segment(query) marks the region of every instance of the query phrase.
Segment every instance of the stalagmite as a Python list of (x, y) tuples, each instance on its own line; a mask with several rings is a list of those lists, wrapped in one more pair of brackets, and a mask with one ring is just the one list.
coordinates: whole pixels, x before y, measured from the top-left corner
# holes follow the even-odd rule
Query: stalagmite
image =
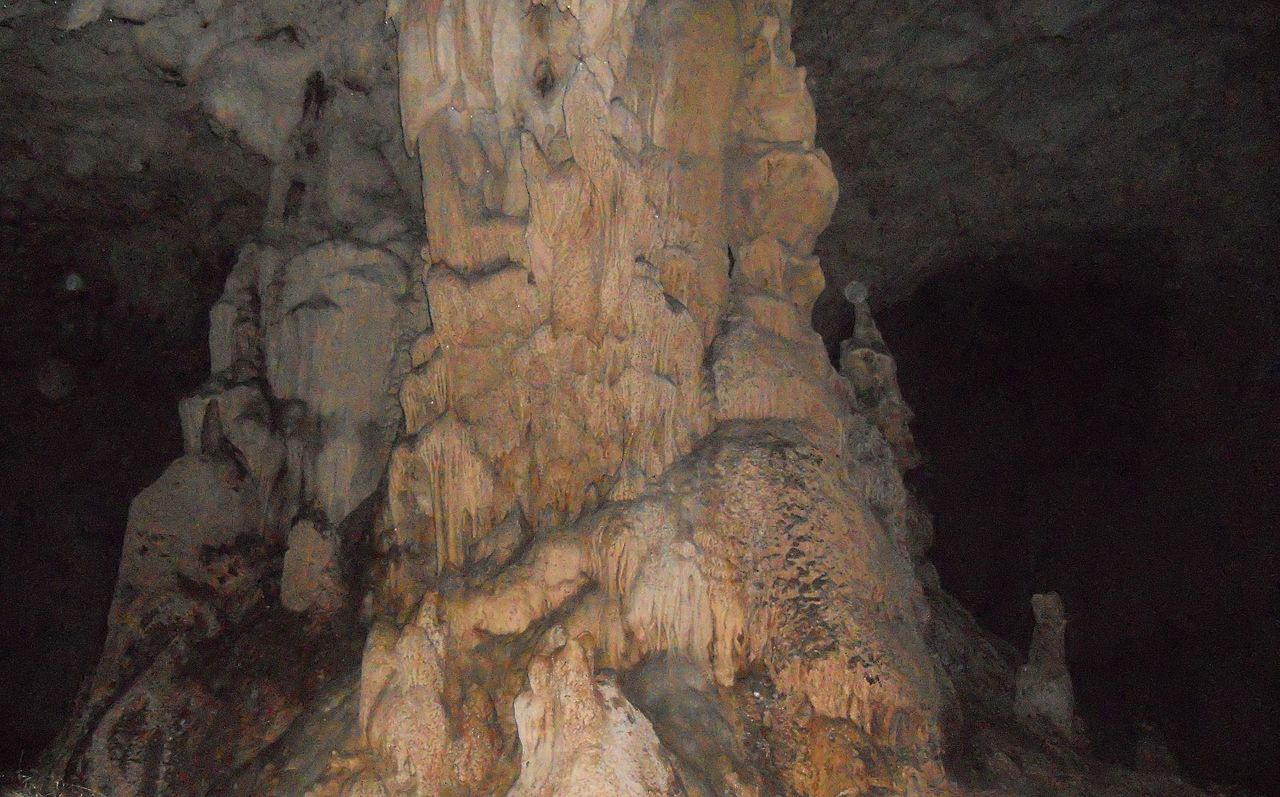
[(625, 698), (612, 677), (593, 674), (589, 638), (563, 641), (564, 629), (557, 627), (550, 632), (557, 648), (529, 663), (528, 688), (516, 698), (514, 712), (522, 747), (521, 777), (506, 794), (510, 797), (588, 797), (605, 794), (621, 797), (685, 797), (686, 793), (670, 762), (670, 754), (663, 749), (648, 720)]
[[(839, 463), (851, 396), (804, 321), (822, 283), (808, 250), (831, 213), (836, 189), (826, 158), (812, 147), (812, 111), (785, 42), (786, 11), (767, 4), (535, 6), (519, 21), (476, 1), (394, 6), (402, 46), (402, 115), (406, 140), (420, 142), (431, 261), (422, 264), (434, 324), (400, 396), (411, 434), (393, 454), (390, 510), (395, 551), (434, 562), (420, 572), (467, 571), (500, 519), (517, 510), (529, 519), (533, 538), (521, 556), (487, 579), (434, 597), (459, 666), (488, 638), (519, 640), (556, 612), (600, 644), (599, 657), (623, 669), (654, 655), (684, 655), (729, 690), (741, 672), (762, 667), (784, 695), (790, 731), (777, 731), (804, 764), (786, 777), (796, 790), (809, 778), (856, 787), (884, 778), (914, 793), (943, 787), (937, 756), (938, 685), (915, 628), (912, 573), (878, 524), (854, 500)], [(513, 704), (526, 767), (512, 794), (609, 791), (604, 772), (563, 774), (572, 759), (559, 721), (537, 657), (528, 665), (530, 691)], [(898, 772), (868, 774), (805, 751), (814, 713), (866, 743), (895, 749)], [(502, 191), (480, 191), (482, 173), (525, 182), (528, 210), (509, 215)], [(389, 611), (414, 599), (384, 588), (379, 599)], [(582, 661), (578, 641), (552, 659)], [(736, 249), (744, 263), (730, 276), (725, 253)], [(496, 57), (500, 45), (528, 55)], [(669, 793), (654, 783), (635, 793)]]
[(365, 648), (360, 687), (360, 729), (372, 752), (383, 784), (391, 793), (455, 793), (477, 786), (488, 774), (497, 751), (491, 724), (491, 709), (487, 695), (474, 690), (458, 698), (455, 706), (446, 704), (448, 691), (457, 691), (447, 683), (451, 673), (445, 659), (445, 638), (434, 616), (435, 604), (425, 601), (415, 620), (399, 631), (376, 625)]
[[(854, 391), (832, 368), (807, 319), (823, 282), (811, 247), (832, 213), (837, 189), (828, 158), (814, 146), (813, 108), (789, 47), (788, 4), (767, 0), (507, 4), (482, 0), (392, 0), (385, 11), (398, 39), (399, 142), (419, 163), (426, 242), (414, 242), (394, 218), (372, 217), (349, 236), (316, 237), (306, 225), (344, 206), (344, 185), (323, 158), (369, 157), (350, 133), (337, 133), (323, 52), (266, 38), (218, 51), (206, 101), (215, 117), (277, 163), (264, 238), (245, 248), (212, 315), (210, 346), (218, 377), (182, 407), (190, 457), (228, 457), (242, 469), (248, 509), (264, 542), (284, 548), (278, 600), (319, 629), (359, 620), (369, 627), (342, 752), (308, 767), (307, 795), (759, 795), (768, 780), (795, 794), (946, 792), (939, 756), (943, 680), (924, 646), (914, 571), (850, 482)], [(667, 660), (688, 670), (684, 680), (647, 679), (646, 700), (672, 699), (692, 682), (726, 731), (707, 762), (676, 753), (625, 692), (626, 673)], [(279, 97), (229, 67), (238, 59), (277, 66), (302, 93)], [(155, 784), (142, 770), (114, 763), (120, 795), (144, 793)], [(370, 81), (365, 50), (340, 60), (356, 86)], [(165, 726), (166, 702), (148, 703), (148, 726)], [(171, 671), (157, 662), (149, 676), (162, 686)], [(108, 718), (121, 713), (102, 688)], [(102, 756), (84, 765), (101, 775)]]
[(910, 428), (913, 413), (901, 394), (896, 375), (896, 365), (876, 325), (869, 302), (867, 287), (862, 283), (854, 280), (845, 286), (844, 293), (847, 300), (856, 309), (854, 336), (840, 345), (840, 371), (853, 387), (857, 408), (867, 415), (893, 447), (900, 467), (906, 470), (919, 464), (919, 455)]
[(1030, 722), (1044, 722), (1066, 738), (1072, 738), (1074, 731), (1074, 697), (1070, 673), (1067, 668), (1065, 638), (1066, 621), (1062, 599), (1056, 592), (1032, 595), (1032, 602), (1036, 623), (1027, 662), (1017, 672), (1015, 709), (1020, 717)]

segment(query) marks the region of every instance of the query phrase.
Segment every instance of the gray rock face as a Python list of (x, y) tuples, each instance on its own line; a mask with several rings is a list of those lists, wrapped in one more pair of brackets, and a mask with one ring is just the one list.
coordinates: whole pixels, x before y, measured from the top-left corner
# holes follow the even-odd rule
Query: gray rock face
[(823, 260), (828, 286), (813, 319), (818, 330), (829, 338), (842, 312), (838, 291), (850, 279), (863, 280), (878, 306), (896, 302), (937, 271), (983, 259), (1082, 240), (1136, 236), (1163, 241), (1161, 257), (1219, 263), (1221, 270), (1248, 270), (1259, 240), (1276, 234), (1255, 223), (1269, 212), (1269, 190), (1280, 156), (1256, 145), (1277, 135), (1276, 79), (1265, 42), (1277, 33), (1275, 11), (1262, 1), (1219, 5), (1095, 0), (933, 3), (886, 0), (799, 0), (795, 7), (797, 60), (807, 68), (818, 116), (818, 143), (830, 153), (841, 188), (840, 203), (816, 250)]

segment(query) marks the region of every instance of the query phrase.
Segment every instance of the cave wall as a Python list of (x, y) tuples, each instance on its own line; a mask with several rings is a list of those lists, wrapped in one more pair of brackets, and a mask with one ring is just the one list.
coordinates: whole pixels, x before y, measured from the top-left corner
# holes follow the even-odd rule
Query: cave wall
[(115, 24), (75, 35), (8, 15), (21, 9), (10, 3), (0, 15), (0, 164), (0, 459), (5, 475), (0, 485), (0, 544), (8, 573), (0, 582), (0, 631), (6, 651), (0, 659), (0, 767), (31, 765), (64, 720), (101, 647), (130, 498), (157, 477), (181, 447), (179, 425), (171, 407), (207, 373), (207, 303), (216, 299), (243, 238), (258, 229), (268, 183), (264, 167), (235, 144), (211, 133), (185, 90), (146, 71), (132, 49), (129, 27)]
[[(195, 392), (190, 405), (202, 409), (210, 400), (200, 385), (234, 353), (234, 317), (217, 311), (235, 303), (228, 277), (255, 269), (255, 252), (292, 265), (296, 290), (341, 289), (341, 274), (325, 273), (326, 245), (344, 252), (411, 236), (420, 199), (415, 170), (397, 138), (394, 49), (385, 32), (381, 8), (359, 3), (318, 14), (292, 4), (52, 4), (19, 2), (0, 10), (0, 56), (6, 76), (0, 89), (0, 230), (4, 357), (4, 551), (15, 565), (3, 582), (3, 628), (6, 641), (25, 655), (4, 657), (3, 767), (33, 766), (40, 750), (64, 723), (102, 648), (132, 497), (157, 478), (185, 447), (199, 446), (200, 427), (186, 429), (174, 403)], [(318, 364), (275, 352), (281, 402), (307, 392)], [(349, 437), (375, 438), (358, 418), (347, 421)], [(313, 315), (289, 334), (309, 336), (323, 323)], [(360, 467), (359, 454), (325, 468), (340, 480), (344, 466)], [(271, 412), (242, 395), (235, 411)], [(323, 408), (341, 416), (358, 398)], [(397, 256), (380, 251), (371, 261), (395, 262)], [(211, 333), (227, 345), (209, 347)]]
[[(1276, 660), (1277, 544), (1275, 529), (1276, 407), (1277, 313), (1256, 297), (1226, 295), (1203, 273), (1197, 282), (1169, 279), (1172, 268), (1143, 262), (1146, 254), (1111, 241), (1099, 250), (1040, 252), (1041, 262), (988, 263), (934, 277), (908, 299), (885, 309), (880, 318), (897, 357), (905, 394), (918, 413), (915, 428), (926, 460), (914, 482), (935, 516), (934, 559), (946, 588), (972, 609), (982, 624), (1022, 649), (1031, 631), (1030, 595), (1050, 590), (1061, 592), (1069, 613), (1068, 655), (1082, 712), (1097, 750), (1117, 760), (1135, 761), (1163, 743), (1195, 777), (1274, 789), (1279, 734), (1272, 718), (1280, 695), (1267, 662)], [(1017, 277), (1030, 269), (1056, 274), (1032, 282)]]
[(1274, 6), (1269, 3), (1119, 2), (975, 2), (953, 3), (800, 0), (796, 5), (796, 56), (807, 69), (820, 121), (818, 141), (831, 155), (841, 187), (841, 201), (817, 248), (828, 272), (828, 287), (814, 315), (816, 329), (831, 340), (848, 334), (838, 290), (851, 277), (867, 282), (876, 308), (901, 300), (932, 274), (976, 261), (1098, 238), (1144, 240), (1158, 259), (1211, 268), (1240, 285), (1271, 272), (1256, 262), (1262, 252), (1275, 252), (1277, 233), (1268, 216), (1276, 198), (1277, 77), (1272, 57), (1278, 34)]

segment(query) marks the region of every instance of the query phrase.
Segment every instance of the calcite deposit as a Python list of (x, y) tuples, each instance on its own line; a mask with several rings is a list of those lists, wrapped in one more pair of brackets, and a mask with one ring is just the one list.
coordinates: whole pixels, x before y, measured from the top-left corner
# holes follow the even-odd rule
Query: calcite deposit
[[(920, 639), (913, 576), (878, 523), (852, 498), (840, 445), (849, 414), (848, 390), (826, 363), (820, 340), (804, 323), (822, 277), (808, 251), (831, 212), (836, 190), (825, 156), (812, 148), (813, 115), (786, 41), (786, 8), (757, 4), (505, 8), (448, 3), (390, 9), (400, 35), (402, 121), (422, 164), (428, 244), (422, 266), (433, 327), (416, 342), (401, 397), (407, 427), (390, 461), (385, 576), (374, 591), (375, 610), (397, 617), (447, 584), (439, 579), (487, 560), (494, 574), (446, 589), (440, 600), (444, 632), (454, 641), (443, 663), (465, 682), (465, 661), (479, 640), (518, 639), (560, 614), (577, 635), (555, 662), (589, 656), (599, 665), (624, 671), (649, 656), (679, 655), (695, 662), (728, 690), (740, 672), (760, 667), (780, 690), (775, 729), (791, 760), (768, 763), (796, 790), (816, 780), (864, 789), (874, 776), (920, 792), (942, 785), (937, 734), (939, 687)], [(545, 665), (535, 658), (516, 713), (525, 773), (512, 794), (558, 793), (545, 781), (563, 777), (573, 793), (674, 793), (652, 740), (636, 740), (643, 783), (609, 784), (606, 767), (547, 762), (574, 727), (542, 729), (543, 702), (581, 704), (583, 697), (544, 694)], [(824, 721), (828, 730), (892, 749), (895, 771), (870, 773), (816, 752), (810, 740)], [(433, 772), (426, 780), (472, 789), (479, 775)], [(374, 752), (382, 771), (396, 771), (395, 754)], [(736, 782), (759, 782), (759, 771), (725, 773)], [(468, 762), (483, 752), (469, 748), (444, 758)], [(613, 724), (584, 707), (586, 726)], [(466, 699), (458, 698), (463, 721), (476, 721)]]
[[(180, 405), (185, 454), (133, 504), (103, 659), (45, 764), (50, 774), (117, 797), (235, 795), (478, 797), (939, 795), (965, 792), (950, 764), (978, 715), (1014, 725), (1013, 672), (960, 609), (943, 595), (925, 558), (931, 528), (901, 479), (917, 457), (891, 356), (872, 319), (865, 286), (847, 286), (859, 322), (835, 369), (809, 320), (825, 280), (813, 251), (839, 193), (829, 158), (815, 144), (815, 110), (792, 52), (788, 0), (401, 0), (298, 5), (77, 0), (61, 21), (70, 32), (126, 18), (145, 63), (195, 88), (209, 121), (271, 164), (262, 231), (242, 246), (210, 319), (211, 378)], [(1035, 730), (989, 748), (1049, 750), (1029, 772), (1003, 772), (992, 789), (1115, 786), (1062, 741)]]
[(1071, 737), (1074, 727), (1074, 700), (1072, 684), (1066, 661), (1065, 638), (1066, 621), (1062, 599), (1055, 593), (1033, 595), (1032, 602), (1036, 623), (1027, 663), (1019, 669), (1016, 683), (1015, 710), (1026, 721), (1047, 723), (1064, 736)]
[[(135, 503), (105, 657), (54, 759), (55, 770), (117, 795), (219, 787), (183, 737), (202, 727), (178, 674), (202, 662), (201, 646), (232, 639), (252, 648), (275, 607), (309, 616), (316, 637), (368, 628), (348, 756), (325, 765), (310, 788), (348, 793), (682, 794), (706, 764), (670, 753), (612, 676), (658, 658), (684, 662), (717, 696), (709, 708), (734, 730), (708, 788), (755, 794), (769, 781), (800, 794), (889, 786), (920, 794), (944, 789), (939, 719), (944, 679), (923, 645), (922, 594), (907, 557), (853, 487), (846, 432), (854, 426), (851, 386), (832, 369), (807, 319), (823, 280), (811, 246), (830, 217), (837, 190), (826, 155), (814, 148), (814, 113), (790, 50), (788, 8), (771, 2), (498, 4), (391, 2), (383, 23), (396, 31), (394, 62), (400, 124), (381, 141), (400, 141), (419, 166), (424, 218), (397, 217), (394, 202), (363, 224), (341, 205), (356, 185), (324, 164), (360, 152), (408, 160), (353, 138), (342, 117), (372, 112), (380, 84), (377, 44), (361, 44), (368, 5), (326, 12), (353, 32), (339, 49), (308, 47), (306, 34), (284, 25), (250, 41), (212, 39), (172, 60), (172, 69), (201, 78), (207, 112), (274, 164), (263, 235), (243, 248), (211, 319), (212, 379), (180, 407), (188, 454)], [(182, 17), (84, 2), (69, 9), (64, 25), (75, 30), (110, 12), (140, 22), (139, 42), (160, 44)], [(770, 682), (768, 719), (738, 685), (744, 676)], [(244, 743), (265, 750), (285, 726), (251, 729)], [(226, 11), (199, 10), (208, 31), (231, 30)], [(770, 752), (754, 760), (744, 749), (756, 737)], [(832, 752), (865, 748), (862, 759)], [(251, 767), (252, 751), (230, 762)]]

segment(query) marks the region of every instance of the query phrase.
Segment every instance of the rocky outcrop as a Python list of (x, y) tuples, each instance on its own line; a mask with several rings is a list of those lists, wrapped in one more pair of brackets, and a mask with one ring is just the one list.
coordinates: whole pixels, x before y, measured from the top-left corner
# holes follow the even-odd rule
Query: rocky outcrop
[[(323, 164), (342, 152), (361, 99), (334, 100), (329, 76), (353, 56), (293, 43), (298, 33), (207, 46), (210, 61), (173, 66), (207, 75), (205, 105), (213, 117), (275, 163), (264, 235), (244, 249), (211, 316), (212, 381), (181, 406), (189, 465), (219, 482), (192, 487), (234, 518), (181, 510), (132, 528), (108, 654), (58, 766), (120, 796), (168, 788), (183, 752), (164, 744), (121, 757), (112, 746), (173, 728), (178, 672), (203, 666), (201, 640), (256, 639), (278, 601), (335, 630), (358, 608), (373, 624), (363, 656), (354, 760), (333, 761), (312, 787), (349, 793), (596, 793), (681, 794), (680, 765), (600, 667), (625, 671), (650, 658), (676, 656), (726, 691), (747, 675), (769, 681), (773, 702), (766, 727), (750, 729), (772, 752), (756, 762), (744, 753), (752, 701), (725, 697), (717, 711), (738, 727), (712, 792), (780, 779), (799, 794), (890, 784), (916, 794), (944, 788), (938, 736), (941, 683), (921, 638), (920, 594), (909, 563), (851, 486), (845, 444), (852, 396), (805, 322), (823, 280), (810, 251), (837, 194), (827, 159), (813, 147), (813, 113), (789, 50), (787, 9), (767, 3), (512, 9), (458, 1), (435, 6), (393, 3), (387, 13), (398, 34), (402, 138), (420, 161), (428, 246), (420, 247), (393, 216), (337, 234), (325, 221), (345, 183)], [(149, 604), (171, 606), (181, 594), (190, 608), (162, 655), (146, 657), (157, 633), (139, 622)], [(141, 716), (115, 667), (135, 658), (152, 702)], [(245, 739), (242, 767), (279, 735), (262, 727)], [(558, 616), (573, 641), (531, 643)], [(79, 3), (67, 24), (87, 24), (102, 6)], [(372, 546), (372, 568), (355, 554), (364, 539)], [(140, 32), (177, 17), (140, 18)], [(375, 192), (359, 204), (364, 215), (380, 207)], [(204, 793), (211, 781), (195, 777), (189, 793)], [(512, 785), (517, 740), (524, 763)]]

